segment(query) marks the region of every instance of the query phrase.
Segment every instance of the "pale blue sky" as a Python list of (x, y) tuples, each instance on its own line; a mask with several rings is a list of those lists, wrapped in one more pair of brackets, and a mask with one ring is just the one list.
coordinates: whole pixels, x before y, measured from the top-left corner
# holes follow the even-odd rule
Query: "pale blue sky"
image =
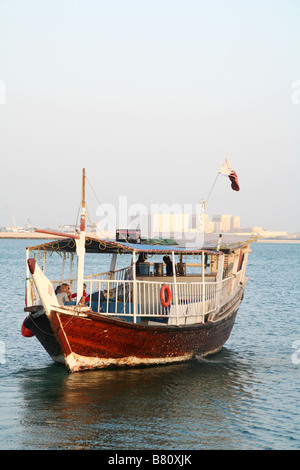
[[(81, 170), (84, 166), (101, 202), (117, 204), (119, 195), (128, 196), (129, 204), (138, 203), (195, 204), (202, 198), (206, 198), (225, 157), (229, 158), (238, 175), (241, 189), (238, 193), (231, 190), (229, 181), (220, 176), (206, 209), (210, 216), (221, 213), (239, 215), (243, 225), (256, 225), (275, 230), (300, 231), (299, 204), (300, 105), (292, 102), (292, 84), (300, 78), (300, 2), (296, 0), (223, 1), (184, 0), (110, 0), (0, 0), (0, 78), (6, 86), (5, 104), (0, 104), (0, 148), (1, 170), (0, 201), (0, 225), (11, 225), (13, 213), (18, 225), (24, 225), (29, 217), (35, 226), (58, 225), (62, 217), (63, 223), (75, 223), (80, 200)], [(95, 219), (97, 203), (92, 193), (87, 189), (89, 213)]]

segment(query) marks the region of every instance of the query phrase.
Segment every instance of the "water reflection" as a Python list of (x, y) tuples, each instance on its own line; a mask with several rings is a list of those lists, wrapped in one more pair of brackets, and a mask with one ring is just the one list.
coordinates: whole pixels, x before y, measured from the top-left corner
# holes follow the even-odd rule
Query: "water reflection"
[(251, 411), (253, 375), (248, 363), (244, 363), (234, 352), (224, 349), (212, 359), (201, 359), (188, 363), (155, 368), (88, 371), (76, 374), (70, 374), (63, 368), (54, 364), (46, 368), (29, 372), (20, 378), (20, 387), (24, 404), (21, 422), (23, 430), (20, 448), (119, 449), (165, 449), (240, 448), (242, 436), (240, 426), (244, 414)]

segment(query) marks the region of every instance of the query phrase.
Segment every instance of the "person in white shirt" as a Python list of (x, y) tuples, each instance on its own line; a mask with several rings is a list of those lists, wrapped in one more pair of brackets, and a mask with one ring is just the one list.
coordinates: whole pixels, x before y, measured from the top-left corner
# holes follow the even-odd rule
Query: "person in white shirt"
[(57, 299), (60, 305), (65, 305), (65, 303), (70, 301), (72, 300), (70, 288), (68, 284), (64, 283), (61, 286), (60, 291), (57, 295)]

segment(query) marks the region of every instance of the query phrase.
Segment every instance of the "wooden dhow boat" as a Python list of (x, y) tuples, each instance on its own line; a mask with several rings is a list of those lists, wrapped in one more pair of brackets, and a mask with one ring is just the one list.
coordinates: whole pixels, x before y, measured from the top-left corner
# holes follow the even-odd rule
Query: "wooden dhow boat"
[[(83, 173), (82, 206), (80, 233), (62, 234), (59, 239), (27, 248), (26, 305), (25, 310), (28, 314), (22, 325), (22, 335), (35, 336), (54, 361), (65, 364), (70, 372), (109, 367), (159, 365), (191, 360), (197, 357), (204, 357), (218, 352), (230, 336), (240, 304), (243, 298), (247, 280), (245, 273), (251, 240), (232, 240), (218, 239), (217, 243), (206, 241), (202, 246), (183, 244), (178, 241), (164, 244), (148, 241), (144, 243), (139, 238), (108, 240), (85, 235), (85, 169)], [(58, 253), (62, 263), (62, 273), (59, 279), (48, 279), (45, 268), (47, 255)], [(72, 300), (61, 305), (55, 292), (57, 285), (68, 284), (72, 292), (76, 292), (76, 301)], [(84, 273), (84, 264), (87, 257), (96, 259), (94, 266), (98, 267), (102, 259), (107, 268), (88, 275)], [(77, 275), (73, 277), (74, 258), (77, 258)], [(120, 258), (122, 267), (117, 270), (117, 262)], [(66, 276), (68, 262), (71, 270)]]

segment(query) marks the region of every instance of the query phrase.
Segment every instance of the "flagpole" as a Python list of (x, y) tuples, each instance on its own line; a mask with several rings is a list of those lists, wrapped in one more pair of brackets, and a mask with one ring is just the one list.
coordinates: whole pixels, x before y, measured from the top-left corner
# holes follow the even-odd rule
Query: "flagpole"
[(79, 240), (76, 240), (76, 249), (78, 257), (77, 276), (77, 304), (80, 303), (83, 292), (84, 269), (85, 247), (85, 240), (86, 218), (86, 214), (85, 191), (85, 167), (82, 171), (82, 199), (81, 204), (82, 210), (81, 208), (80, 231), (80, 235)]
[(201, 207), (201, 211), (199, 223), (199, 231), (200, 233), (204, 232), (204, 218), (206, 205), (210, 196), (211, 193), (215, 185), (219, 175), (219, 171), (212, 186), (206, 200), (204, 199), (200, 200)]
[(213, 189), (215, 185), (217, 180), (220, 173), (218, 171), (218, 173), (212, 186), (208, 195), (207, 200), (206, 198), (206, 203), (207, 203)]

